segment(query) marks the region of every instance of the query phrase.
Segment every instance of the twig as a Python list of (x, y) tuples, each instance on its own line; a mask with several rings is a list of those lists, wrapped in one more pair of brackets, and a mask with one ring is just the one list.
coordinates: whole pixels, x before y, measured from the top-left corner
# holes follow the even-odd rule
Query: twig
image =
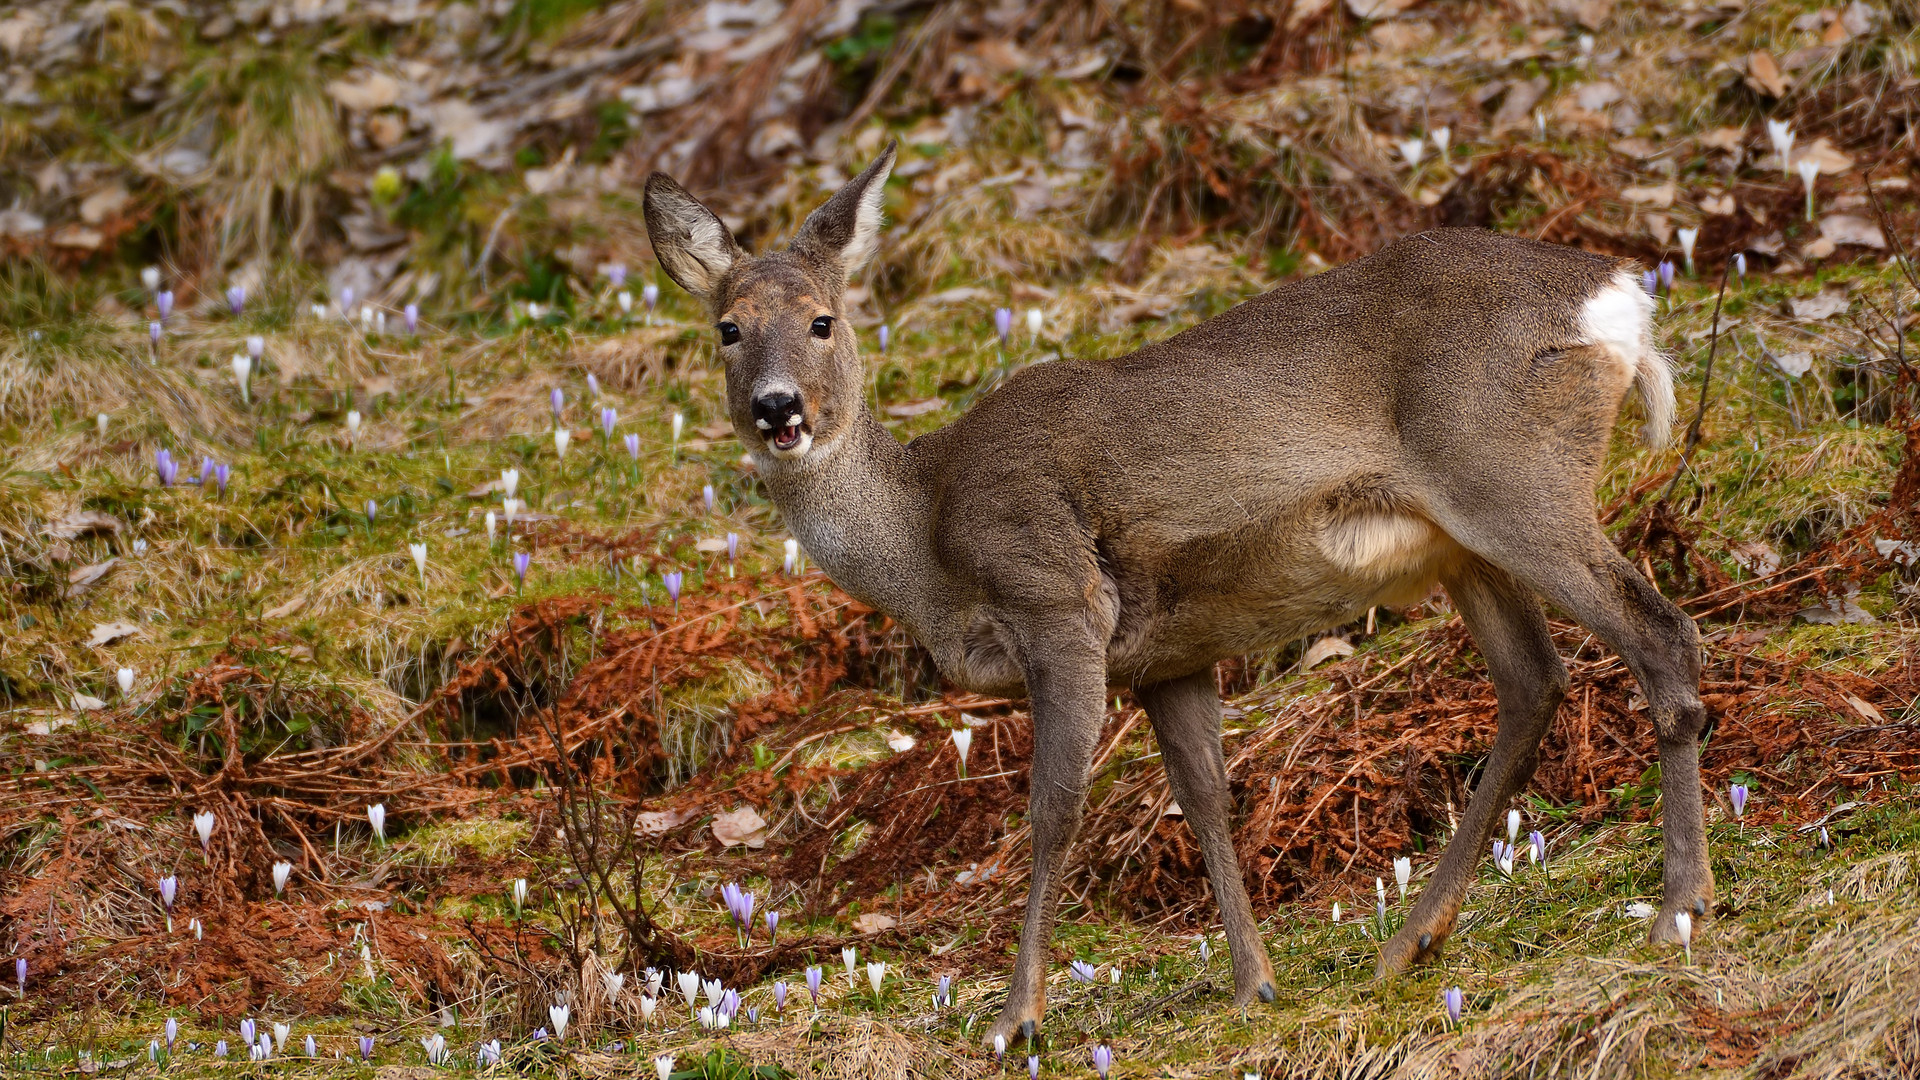
[(1665, 503), (1669, 501), (1681, 477), (1689, 472), (1691, 457), (1700, 440), (1703, 421), (1709, 398), (1713, 363), (1717, 352), (1721, 313), (1728, 280), (1732, 267), (1732, 256), (1723, 265), (1721, 278), (1714, 308), (1708, 357), (1704, 367), (1696, 414), (1688, 428), (1681, 461), (1659, 502)]

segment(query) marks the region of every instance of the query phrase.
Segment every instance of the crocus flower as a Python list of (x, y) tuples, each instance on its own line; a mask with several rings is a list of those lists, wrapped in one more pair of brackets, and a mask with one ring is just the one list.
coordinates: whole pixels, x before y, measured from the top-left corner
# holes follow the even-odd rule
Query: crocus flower
[(176, 876), (170, 875), (158, 880), (158, 892), (165, 909), (170, 912), (177, 894), (178, 881)]
[(98, 414), (96, 418), (97, 430), (97, 434), (102, 438), (106, 437), (110, 423), (110, 417), (108, 413), (103, 412)]
[(556, 427), (553, 433), (553, 439), (556, 449), (557, 457), (563, 461), (570, 445), (571, 431), (565, 427)]
[(1040, 1058), (1036, 1055), (1029, 1055), (1027, 1062), (1031, 1080), (1037, 1080), (1040, 1069)]
[(625, 975), (615, 972), (603, 972), (603, 984), (609, 999), (617, 1001), (624, 986)]
[(1007, 1043), (1004, 1034), (996, 1033), (993, 1038), (994, 1055), (997, 1063), (1003, 1059)]
[(719, 1002), (715, 1007), (721, 1014), (730, 1017), (738, 1014), (740, 1003), (739, 993), (735, 990), (730, 988), (725, 990)]
[(1814, 220), (1815, 195), (1815, 183), (1821, 171), (1821, 164), (1819, 160), (1811, 157), (1804, 157), (1797, 163), (1796, 168), (1805, 190), (1806, 204), (1806, 220), (1810, 222)]
[(163, 323), (169, 319), (174, 307), (174, 293), (170, 290), (165, 290), (156, 294), (155, 300), (159, 321)]
[(639, 1002), (642, 1024), (645, 1025), (650, 1022), (652, 1016), (657, 1007), (657, 999), (653, 996), (641, 996)]
[(1658, 297), (1658, 276), (1657, 271), (1649, 270), (1643, 272), (1641, 276), (1641, 283), (1644, 291), (1651, 297)]
[(358, 1046), (363, 1062), (371, 1062), (376, 1039), (370, 1035), (361, 1035), (358, 1041)]
[(158, 321), (153, 321), (149, 323), (149, 335), (151, 344), (156, 347), (160, 344), (164, 333), (164, 328), (162, 323)]
[(1070, 963), (1070, 974), (1074, 981), (1085, 984), (1093, 982), (1097, 973), (1093, 965), (1083, 959), (1076, 959)]
[(408, 303), (403, 309), (403, 319), (406, 330), (409, 335), (417, 334), (419, 319), (419, 309), (416, 303)]
[(676, 412), (671, 415), (670, 425), (671, 429), (671, 440), (676, 445), (682, 434), (684, 426), (684, 413)]
[(246, 340), (247, 354), (256, 361), (262, 358), (264, 353), (265, 343), (264, 337), (259, 335), (249, 335)]
[(728, 561), (730, 565), (736, 561), (737, 557), (740, 539), (739, 534), (729, 531), (726, 535), (726, 548)]
[(841, 953), (850, 988), (854, 986), (854, 973), (857, 960), (857, 949), (852, 946), (844, 946)]
[[(1822, 850), (1830, 850), (1833, 846), (1827, 827), (1821, 826), (1819, 836), (1819, 845)], [(22, 973), (21, 978), (22, 985), (24, 985), (24, 967), (25, 961), (19, 961)]]
[(561, 416), (564, 408), (565, 396), (561, 388), (553, 387), (550, 393), (550, 402), (552, 411), (557, 421)]
[(967, 762), (973, 737), (972, 729), (964, 725), (951, 731), (951, 739), (957, 753), (959, 778), (965, 779)]
[(1440, 127), (1434, 129), (1429, 133), (1428, 137), (1434, 146), (1437, 157), (1444, 161), (1448, 153), (1451, 132), (1449, 127)]
[(238, 284), (227, 288), (226, 298), (232, 314), (239, 315), (243, 310), (246, 298), (246, 289)]
[(885, 962), (871, 961), (866, 964), (866, 971), (869, 983), (876, 1000), (879, 998), (887, 966)]
[(750, 1024), (757, 1026), (759, 1022), (760, 1013), (758, 1008), (754, 1006), (749, 1006), (746, 1010), (747, 1017)]
[(284, 1052), (286, 1041), (290, 1033), (291, 1028), (290, 1024), (276, 1023), (273, 1026), (274, 1047), (276, 1051)]
[(427, 545), (423, 542), (409, 543), (409, 551), (416, 565), (423, 590), (426, 585), (424, 577), (424, 573), (427, 560)]
[(1000, 342), (1004, 347), (1010, 334), (1012, 318), (1011, 309), (1006, 307), (997, 307), (994, 312), (993, 319), (995, 332)]
[(512, 900), (516, 913), (523, 909), (528, 893), (528, 887), (526, 879), (518, 878), (513, 883), (511, 891)]
[[(772, 988), (773, 1001), (776, 1012), (782, 1012), (786, 1003), (789, 991), (787, 982), (783, 980), (776, 982)], [(777, 913), (769, 912), (769, 920), (777, 918)]]
[(1202, 936), (1199, 940), (1198, 945), (1198, 954), (1203, 967), (1209, 963), (1211, 954), (1210, 941), (1206, 936)]
[(1112, 1052), (1109, 1046), (1103, 1043), (1094, 1047), (1091, 1053), (1092, 1064), (1099, 1076), (1104, 1080), (1108, 1075), (1112, 1062)]
[(570, 1016), (570, 1007), (566, 1005), (554, 1004), (549, 1006), (549, 1017), (554, 1026), (556, 1038), (564, 1039), (565, 1032)]
[(1657, 267), (1661, 288), (1668, 293), (1670, 298), (1675, 278), (1675, 265), (1669, 260), (1663, 260)]
[(1460, 1025), (1464, 1004), (1464, 997), (1462, 989), (1456, 986), (1447, 988), (1443, 993), (1444, 1005), (1451, 1023), (1456, 1026)]
[(703, 486), (702, 497), (705, 508), (710, 514), (714, 510), (716, 502), (714, 488), (710, 483)]
[(1694, 252), (1700, 230), (1696, 228), (1682, 228), (1675, 231), (1681, 247), (1686, 270), (1690, 277), (1695, 273), (1694, 261)]
[(1026, 325), (1030, 336), (1037, 339), (1043, 326), (1044, 320), (1044, 315), (1040, 308), (1029, 308), (1026, 314)]
[(1546, 843), (1543, 833), (1538, 830), (1534, 830), (1529, 833), (1530, 855), (1530, 860), (1537, 865), (1543, 865), (1546, 861)]
[(1417, 167), (1425, 155), (1425, 142), (1424, 138), (1417, 136), (1411, 139), (1398, 142), (1396, 145), (1403, 159), (1410, 168)]
[(605, 269), (612, 286), (617, 289), (623, 287), (627, 280), (628, 272), (626, 266), (622, 263), (611, 263)]
[(1406, 897), (1411, 874), (1411, 862), (1410, 857), (1399, 857), (1394, 859), (1393, 866), (1399, 897), (1403, 902)]
[(1738, 252), (1733, 257), (1733, 266), (1741, 282), (1744, 282), (1744, 277), (1747, 271), (1747, 260), (1744, 252)]
[(700, 988), (700, 977), (696, 971), (680, 971), (677, 976), (677, 983), (683, 997), (686, 1001), (690, 1008), (694, 1005)]
[(150, 293), (158, 290), (161, 280), (161, 271), (156, 267), (150, 266), (142, 269), (140, 276), (143, 285)]
[(484, 514), (484, 525), (490, 547), (496, 541), (498, 524), (496, 515), (491, 509)]
[(532, 1040), (536, 1042), (543, 1042), (548, 1040), (549, 1036), (547, 1029), (543, 1026), (535, 1029), (531, 1036)]
[(646, 994), (651, 995), (657, 995), (662, 987), (664, 976), (659, 969), (649, 967), (644, 971)]
[(162, 448), (155, 452), (155, 462), (156, 478), (162, 487), (172, 486), (178, 470), (168, 449)]
[(885, 354), (888, 350), (890, 335), (890, 328), (887, 324), (883, 324), (878, 328), (877, 335), (877, 339), (879, 352)]
[(1521, 822), (1520, 812), (1516, 809), (1510, 809), (1507, 815), (1507, 822), (1508, 844), (1510, 846), (1517, 841), (1518, 833)]
[(1692, 929), (1692, 919), (1689, 913), (1685, 911), (1675, 913), (1674, 920), (1676, 929), (1682, 940), (1686, 963), (1691, 965), (1690, 945)]
[(135, 679), (135, 673), (132, 668), (122, 667), (116, 671), (116, 678), (117, 684), (123, 696), (131, 693)]
[(1745, 808), (1749, 795), (1749, 788), (1743, 784), (1732, 784), (1729, 789), (1729, 798), (1734, 815), (1737, 820), (1743, 821)]
[(796, 573), (799, 565), (799, 546), (796, 539), (790, 538), (785, 540), (783, 544), (784, 554), (783, 569), (785, 573), (792, 574)]
[(305, 1037), (303, 1048), (307, 1058), (317, 1058), (317, 1046), (313, 1035), (309, 1034)]
[(515, 552), (512, 561), (519, 584), (523, 589), (526, 575), (530, 565), (531, 554), (527, 552)]
[(515, 496), (520, 475), (516, 467), (501, 470), (501, 487), (505, 497), (511, 498)]
[(278, 861), (273, 865), (272, 873), (275, 895), (279, 896), (283, 893), (288, 883), (293, 865), (286, 861)]
[(680, 597), (683, 581), (683, 573), (679, 571), (675, 571), (662, 574), (662, 582), (670, 596), (676, 604)]
[(225, 1059), (229, 1053), (228, 1042), (224, 1039), (220, 1039), (216, 1041), (214, 1048), (214, 1056), (218, 1059)]
[(262, 1032), (254, 1048), (254, 1059), (263, 1061), (271, 1059), (274, 1049), (272, 1038), (268, 1033)]
[(168, 1017), (165, 1024), (165, 1036), (167, 1048), (171, 1052), (178, 1037), (178, 1023), (176, 1018)]
[(653, 1062), (658, 1080), (669, 1080), (672, 1073), (675, 1059), (672, 1054), (657, 1056)]
[(215, 465), (214, 474), (218, 492), (222, 495), (226, 493), (231, 473), (231, 466), (226, 463), (219, 463)]
[(659, 298), (660, 292), (658, 285), (651, 283), (642, 286), (642, 302), (647, 311), (650, 320)]
[(623, 318), (631, 315), (633, 301), (631, 293), (626, 290), (620, 290), (616, 297), (616, 302), (621, 311)]
[[(385, 831), (386, 809), (383, 803), (377, 803), (367, 806), (366, 813), (371, 827), (377, 839), (384, 844), (385, 838)], [(424, 566), (424, 545), (415, 545), (416, 550), (415, 555), (416, 562)]]
[(193, 932), (197, 941), (203, 939), (204, 935), (204, 927), (200, 919), (196, 917), (189, 920), (189, 927)]
[(610, 440), (617, 422), (617, 412), (611, 406), (602, 408), (600, 416), (602, 431), (605, 438)]
[(721, 981), (717, 979), (703, 979), (701, 988), (710, 1006), (717, 1008), (725, 995), (726, 989)]
[(362, 422), (362, 416), (358, 410), (348, 410), (346, 421), (350, 440), (354, 438), (357, 434)]
[(1794, 134), (1790, 122), (1777, 120), (1767, 120), (1768, 134), (1773, 147), (1780, 158), (1784, 175), (1790, 175), (1790, 165), (1789, 156), (1794, 140)]
[(484, 1069), (498, 1063), (501, 1052), (500, 1044), (497, 1039), (480, 1045), (476, 1052), (476, 1063), (479, 1068)]
[(933, 994), (933, 1002), (936, 1007), (952, 1006), (952, 975), (941, 975), (936, 982), (936, 987)]
[(374, 523), (377, 517), (378, 509), (376, 501), (369, 499), (366, 503), (365, 507), (366, 515), (369, 526)]
[(199, 482), (203, 488), (210, 487), (215, 464), (213, 458), (203, 456), (199, 476)]
[(252, 1018), (243, 1018), (239, 1026), (240, 1035), (243, 1042), (252, 1045), (257, 1040), (257, 1024)]
[(631, 460), (637, 461), (640, 453), (640, 437), (634, 433), (629, 433), (624, 436), (623, 442)]
[(150, 1062), (158, 1064), (160, 1055), (160, 1044), (158, 1040), (152, 1040), (149, 1045), (148, 1051)]
[[(823, 974), (823, 969), (818, 966), (808, 966), (805, 972), (805, 979), (815, 1011), (819, 1008), (819, 996)], [(24, 976), (21, 983), (24, 985)]]

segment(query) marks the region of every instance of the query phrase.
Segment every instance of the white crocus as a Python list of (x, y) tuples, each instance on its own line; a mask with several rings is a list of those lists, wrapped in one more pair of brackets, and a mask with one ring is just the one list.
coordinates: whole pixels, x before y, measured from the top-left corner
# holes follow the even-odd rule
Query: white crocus
[(1436, 156), (1445, 161), (1450, 145), (1451, 128), (1443, 126), (1432, 130), (1428, 136), (1434, 147)]
[[(380, 842), (385, 843), (385, 831), (386, 809), (383, 803), (378, 803), (367, 806), (366, 813), (371, 827)], [(424, 565), (424, 545), (416, 545), (419, 550), (415, 559)]]
[(210, 846), (210, 840), (215, 824), (215, 815), (211, 812), (198, 812), (193, 815), (193, 825), (205, 850)]
[(131, 693), (135, 679), (135, 673), (132, 668), (122, 667), (117, 670), (116, 677), (117, 684), (123, 696)]
[(1806, 221), (1814, 220), (1815, 195), (1815, 183), (1821, 171), (1821, 165), (1818, 159), (1810, 157), (1803, 157), (1795, 164), (1805, 192), (1806, 202)]
[(110, 417), (108, 413), (102, 412), (96, 416), (97, 433), (101, 438), (105, 438), (108, 433), (110, 422)]
[(272, 1026), (276, 1052), (284, 1053), (287, 1040), (290, 1034), (290, 1024), (276, 1023)]
[(1686, 964), (1691, 964), (1690, 946), (1692, 929), (1692, 918), (1688, 912), (1683, 911), (1675, 913), (1674, 920), (1676, 929), (1682, 941)]
[(272, 867), (272, 878), (276, 896), (282, 895), (288, 883), (293, 865), (286, 861), (278, 861)]
[(485, 529), (490, 546), (496, 541), (498, 524), (496, 515), (491, 509), (485, 513), (484, 519)]
[(708, 979), (702, 981), (702, 990), (710, 1006), (717, 1008), (726, 991), (724, 985), (719, 979)]
[(356, 410), (349, 410), (346, 417), (346, 424), (350, 440), (356, 437), (362, 424), (362, 414)]
[(1520, 813), (1516, 808), (1508, 811), (1507, 819), (1508, 845), (1511, 846), (1516, 843), (1521, 819)]
[(966, 775), (967, 762), (974, 733), (971, 728), (963, 726), (952, 731), (951, 738), (957, 752), (959, 774), (963, 779)]
[(141, 270), (141, 280), (144, 287), (150, 292), (157, 292), (162, 280), (160, 271), (157, 267), (149, 266)]
[(1037, 306), (1028, 310), (1025, 317), (1026, 325), (1031, 337), (1037, 338), (1042, 330), (1044, 322), (1044, 314)]
[(639, 1005), (643, 1025), (649, 1023), (657, 1006), (657, 998), (650, 996), (640, 996)]
[(1386, 900), (1386, 891), (1384, 881), (1381, 877), (1376, 876), (1376, 894), (1378, 902), (1383, 906)]
[(694, 1006), (700, 987), (700, 978), (697, 972), (691, 971), (680, 971), (677, 976), (678, 986), (690, 1009)]
[(857, 959), (857, 952), (854, 946), (847, 946), (842, 949), (842, 957), (847, 976), (850, 989), (855, 985), (854, 978)]
[(798, 572), (800, 563), (800, 551), (797, 539), (789, 538), (783, 542), (784, 559), (783, 566), (785, 573), (793, 574)]
[(508, 498), (503, 500), (502, 508), (506, 526), (511, 531), (517, 515), (522, 507), (522, 501), (515, 498)]
[(623, 290), (617, 294), (616, 299), (623, 317), (630, 315), (633, 301), (631, 291)]
[(1410, 857), (1399, 857), (1394, 859), (1393, 866), (1399, 897), (1403, 902), (1406, 897), (1411, 874), (1411, 862)]
[(654, 1059), (654, 1065), (658, 1080), (669, 1080), (676, 1060), (673, 1055), (667, 1054)]
[(876, 999), (879, 997), (887, 966), (885, 962), (869, 962), (866, 966), (868, 980)]
[(517, 912), (523, 909), (528, 895), (528, 885), (525, 878), (517, 878), (513, 883), (511, 893), (514, 907)]
[(1794, 139), (1794, 133), (1789, 122), (1777, 120), (1767, 120), (1767, 131), (1773, 147), (1780, 158), (1783, 174), (1790, 176), (1791, 164), (1789, 158)]
[(674, 412), (671, 418), (671, 436), (672, 440), (676, 445), (681, 437), (684, 426), (684, 415), (679, 412)]
[(1397, 143), (1397, 147), (1403, 159), (1410, 168), (1416, 168), (1424, 157), (1425, 149), (1425, 140), (1419, 136), (1414, 138)]
[(566, 1005), (555, 1004), (549, 1006), (549, 1016), (554, 1028), (556, 1038), (564, 1039), (565, 1032), (570, 1016), (570, 1007)]
[(1694, 253), (1700, 230), (1696, 228), (1682, 228), (1675, 231), (1680, 244), (1687, 273), (1691, 276), (1694, 272)]
[(556, 427), (553, 434), (553, 439), (558, 457), (563, 460), (569, 448), (571, 437), (571, 431), (564, 427)]
[(517, 468), (507, 468), (500, 472), (501, 489), (506, 498), (513, 498), (516, 494), (520, 475)]
[(409, 551), (416, 565), (423, 590), (426, 584), (424, 574), (427, 561), (427, 545), (423, 542), (414, 542), (409, 544)]
[(252, 358), (243, 353), (236, 353), (231, 360), (231, 365), (234, 376), (243, 396), (243, 402), (250, 402), (250, 390), (249, 383), (253, 362)]
[(1331, 919), (1332, 923), (1337, 924), (1341, 922), (1342, 914), (1341, 904), (1337, 901), (1332, 903), (1331, 910)]

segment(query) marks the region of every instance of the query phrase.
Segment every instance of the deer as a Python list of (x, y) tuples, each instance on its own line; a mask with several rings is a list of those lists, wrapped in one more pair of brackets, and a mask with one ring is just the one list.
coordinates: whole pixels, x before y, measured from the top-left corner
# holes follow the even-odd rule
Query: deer
[(1030, 770), (1031, 882), (1005, 1002), (983, 1041), (1038, 1037), (1058, 891), (1081, 818), (1109, 693), (1129, 690), (1150, 721), (1172, 793), (1201, 852), (1232, 959), (1235, 1007), (1276, 998), (1275, 979), (1233, 845), (1216, 665), (1444, 591), (1483, 657), (1497, 697), (1497, 735), (1465, 812), (1402, 927), (1378, 950), (1376, 976), (1385, 979), (1439, 955), (1503, 811), (1536, 771), (1541, 742), (1571, 685), (1542, 601), (1579, 623), (1625, 661), (1645, 696), (1661, 763), (1664, 898), (1649, 937), (1678, 942), (1677, 913), (1704, 920), (1714, 900), (1699, 773), (1701, 642), (1693, 621), (1615, 549), (1597, 521), (1595, 492), (1617, 420), (1635, 396), (1647, 446), (1667, 441), (1675, 408), (1672, 371), (1653, 341), (1653, 304), (1628, 260), (1470, 228), (1417, 232), (1340, 267), (1284, 285), (1118, 359), (1055, 359), (1022, 367), (947, 426), (903, 444), (874, 417), (845, 297), (849, 282), (877, 253), (892, 144), (807, 217), (785, 247), (751, 256), (715, 213), (661, 171), (646, 180), (642, 212), (658, 265), (711, 315), (730, 420), (770, 498), (809, 558), (841, 589), (905, 627), (957, 688), (1029, 701), (1034, 742)]

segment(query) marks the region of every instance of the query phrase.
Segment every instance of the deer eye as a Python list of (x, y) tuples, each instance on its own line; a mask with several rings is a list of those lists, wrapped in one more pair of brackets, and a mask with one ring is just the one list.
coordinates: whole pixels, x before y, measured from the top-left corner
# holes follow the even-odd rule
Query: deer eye
[(813, 336), (822, 339), (830, 339), (832, 335), (833, 318), (829, 316), (820, 316), (813, 321), (810, 329)]
[(729, 321), (718, 323), (717, 328), (721, 337), (721, 344), (725, 346), (737, 343), (740, 338), (739, 326)]

